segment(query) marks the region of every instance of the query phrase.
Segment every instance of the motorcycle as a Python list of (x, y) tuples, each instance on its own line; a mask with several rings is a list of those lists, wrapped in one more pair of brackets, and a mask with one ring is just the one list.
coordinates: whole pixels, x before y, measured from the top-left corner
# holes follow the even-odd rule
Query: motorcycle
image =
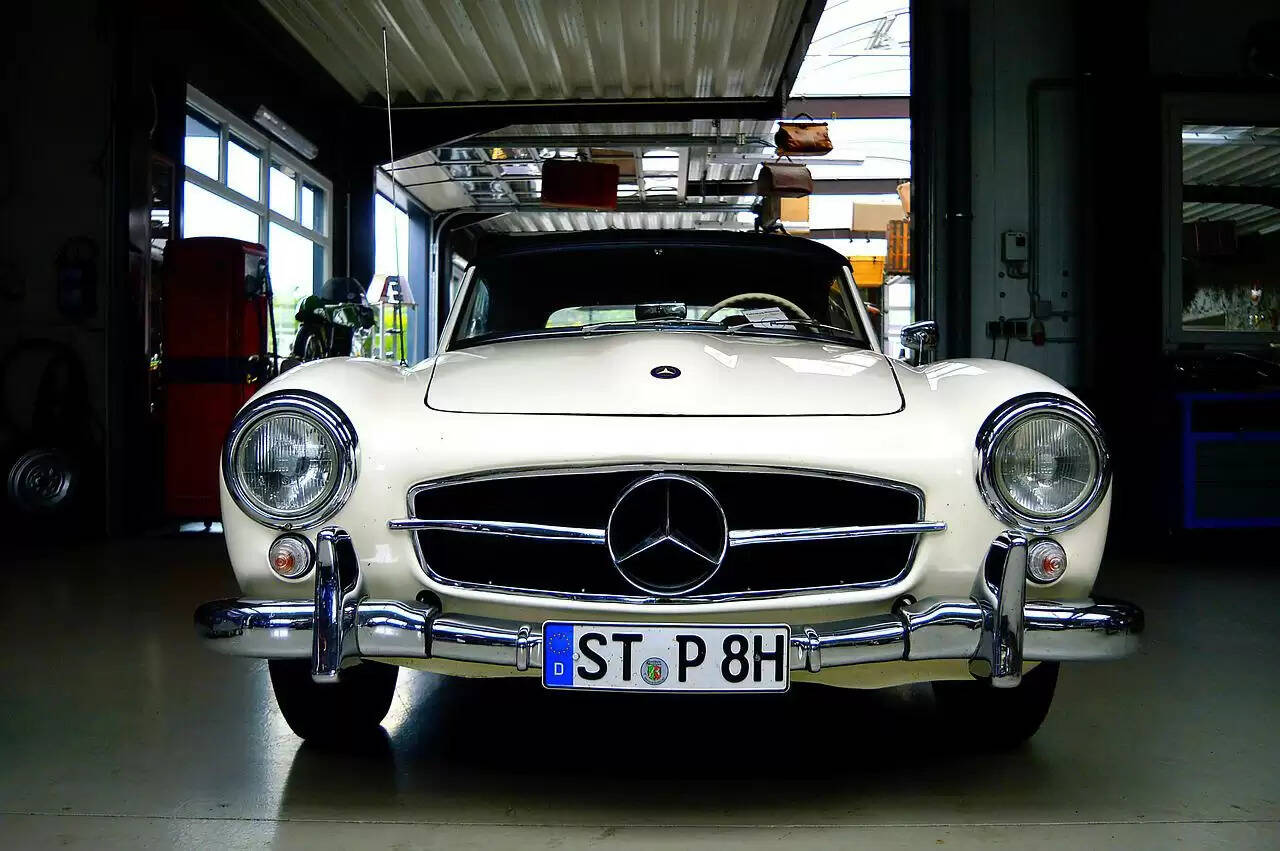
[(299, 324), (292, 351), (293, 357), (305, 361), (334, 357), (345, 357), (362, 353), (364, 343), (375, 323), (374, 311), (367, 302), (363, 288), (354, 278), (334, 277), (325, 282), (319, 295), (306, 296), (299, 302), (295, 318)]

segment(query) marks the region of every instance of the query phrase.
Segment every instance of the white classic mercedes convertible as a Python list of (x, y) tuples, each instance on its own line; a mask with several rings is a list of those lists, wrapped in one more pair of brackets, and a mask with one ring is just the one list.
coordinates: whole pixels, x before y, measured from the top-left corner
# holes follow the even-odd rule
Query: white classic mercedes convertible
[(1005, 362), (972, 358), (921, 364), (937, 337), (931, 322), (904, 330), (910, 363), (884, 354), (844, 257), (821, 244), (781, 234), (616, 232), (500, 238), (482, 247), (442, 332), (439, 355), (410, 368), (361, 358), (304, 363), (270, 382), (238, 413), (221, 464), (224, 537), (243, 597), (206, 603), (195, 612), (197, 631), (214, 651), (267, 659), (278, 704), (291, 729), (306, 739), (341, 740), (377, 727), (389, 709), (400, 666), (456, 676), (537, 676), (548, 690), (768, 693), (801, 681), (862, 689), (930, 681), (943, 720), (980, 733), (987, 745), (1012, 745), (1033, 734), (1049, 710), (1060, 662), (1113, 659), (1134, 652), (1144, 620), (1137, 606), (1090, 597), (1105, 543), (1110, 499), (1109, 455), (1096, 419), (1069, 391), (1039, 373)]

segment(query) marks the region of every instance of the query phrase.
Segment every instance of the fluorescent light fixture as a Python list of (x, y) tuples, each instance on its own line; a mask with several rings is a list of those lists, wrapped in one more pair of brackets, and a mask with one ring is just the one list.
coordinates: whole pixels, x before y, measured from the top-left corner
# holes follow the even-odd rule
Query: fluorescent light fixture
[(273, 113), (260, 105), (254, 116), (255, 122), (262, 126), (279, 139), (294, 149), (299, 155), (309, 160), (314, 159), (318, 152), (318, 147), (312, 142)]

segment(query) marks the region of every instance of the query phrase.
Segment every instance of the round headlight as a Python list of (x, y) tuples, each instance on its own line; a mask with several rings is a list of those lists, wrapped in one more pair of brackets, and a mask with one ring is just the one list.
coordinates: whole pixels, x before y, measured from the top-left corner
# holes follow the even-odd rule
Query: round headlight
[(338, 510), (354, 482), (355, 434), (348, 420), (327, 399), (299, 391), (289, 391), (262, 397), (241, 412), (234, 423), (224, 456), (224, 476), (231, 496), (243, 510), (261, 522), (279, 528), (296, 528), (318, 522)]
[(1089, 411), (1071, 400), (1052, 395), (1018, 398), (995, 412), (978, 436), (979, 484), (992, 510), (1004, 520), (1033, 531), (1061, 531), (1084, 521), (1105, 493), (1109, 476), (1107, 455), (1100, 431)]
[(1002, 498), (1035, 518), (1053, 518), (1071, 510), (1087, 497), (1095, 479), (1097, 464), (1092, 445), (1080, 425), (1053, 415), (1031, 415), (1010, 427), (997, 445), (994, 458), (994, 479)]

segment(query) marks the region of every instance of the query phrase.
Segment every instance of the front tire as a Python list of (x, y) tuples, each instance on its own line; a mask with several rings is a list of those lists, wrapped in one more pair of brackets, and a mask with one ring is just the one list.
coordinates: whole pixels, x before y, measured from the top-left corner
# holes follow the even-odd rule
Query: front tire
[(1012, 689), (995, 688), (986, 680), (932, 682), (932, 688), (941, 723), (950, 741), (966, 743), (979, 750), (1007, 750), (1018, 746), (1035, 734), (1047, 716), (1054, 694), (1059, 671), (1058, 663), (1043, 662), (1023, 676), (1021, 683)]
[(294, 733), (306, 741), (334, 745), (365, 739), (378, 730), (391, 705), (399, 670), (397, 666), (367, 661), (343, 668), (336, 683), (317, 684), (311, 678), (311, 660), (269, 660), (270, 678), (278, 705), (285, 720)]

